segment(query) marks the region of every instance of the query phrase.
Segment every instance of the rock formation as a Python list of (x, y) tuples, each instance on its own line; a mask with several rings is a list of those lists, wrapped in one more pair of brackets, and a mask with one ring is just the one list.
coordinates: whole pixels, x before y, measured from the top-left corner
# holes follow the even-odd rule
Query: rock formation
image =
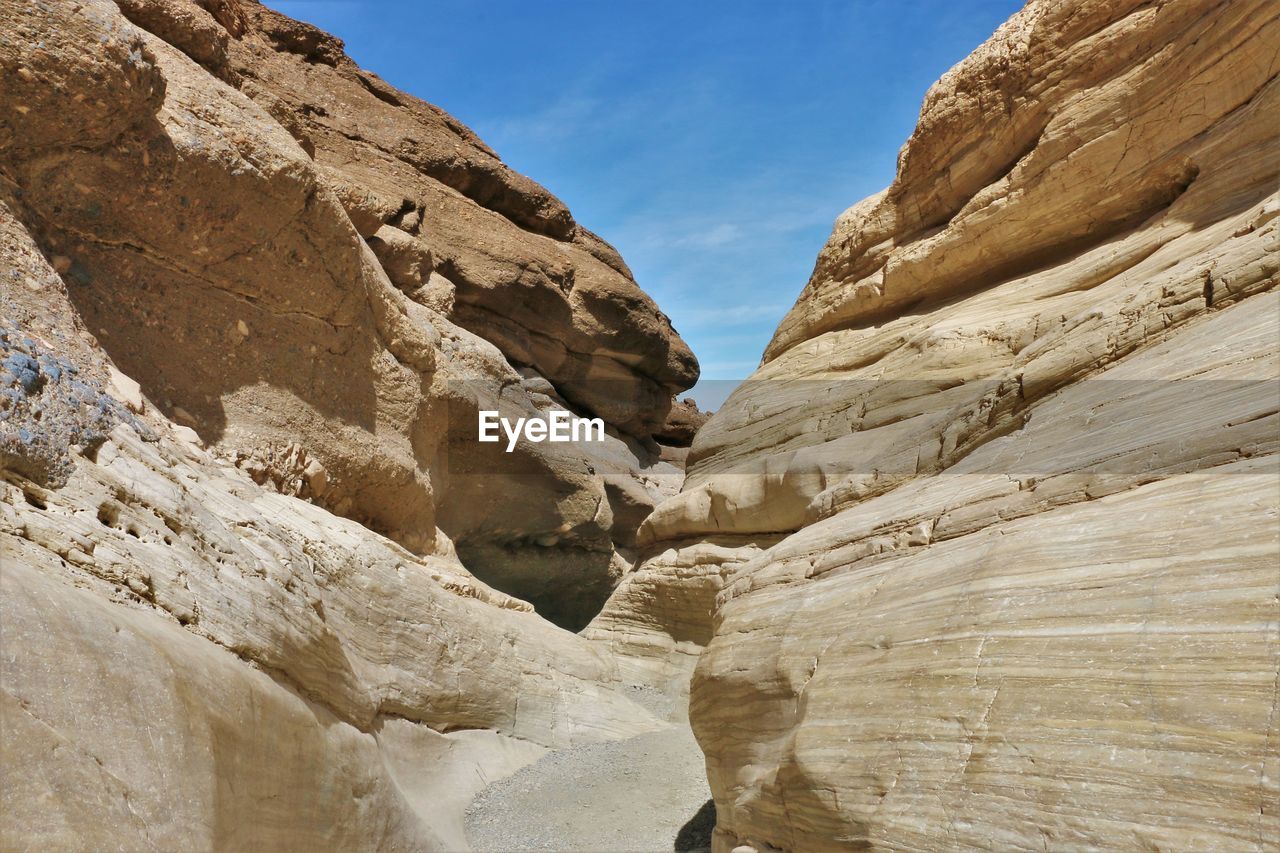
[[(711, 419), (672, 398), (697, 379), (696, 360), (611, 247), (451, 117), (355, 66), (336, 38), (247, 0), (0, 1), (0, 847), (20, 849), (465, 849), (464, 812), (476, 791), (555, 750), (582, 749), (524, 778), (609, 777), (589, 756), (616, 762), (622, 739), (686, 749), (670, 699), (685, 694), (715, 801), (715, 850), (1160, 848), (1267, 849), (1280, 835), (1280, 81), (1280, 10), (1264, 0), (1034, 0), (930, 90), (890, 188), (846, 211), (756, 372)], [(512, 453), (474, 441), (480, 409), (517, 417), (561, 409), (608, 423), (603, 444), (525, 444)], [(657, 748), (641, 766), (675, 768)], [(603, 791), (616, 815), (631, 801)]]
[[(610, 246), (582, 228), (548, 191), (510, 170), (459, 122), (354, 66), (335, 39), (247, 0), (136, 0), (41, 3), (0, 0), (0, 520), (3, 773), (0, 846), (28, 849), (461, 849), (463, 809), (474, 791), (550, 749), (657, 731), (670, 726), (624, 693), (618, 665), (608, 651), (534, 614), (574, 627), (586, 624), (625, 570), (639, 523), (682, 479), (652, 436), (664, 433), (673, 396), (696, 381), (695, 359)], [(610, 424), (604, 444), (526, 444), (510, 455), (475, 442), (478, 409), (525, 417), (560, 408)]]
[[(239, 460), (258, 482), (294, 480), (311, 466), (302, 495), (420, 552), (431, 551), (441, 528), (476, 572), (531, 600), (556, 621), (581, 624), (598, 609), (624, 563), (614, 546), (630, 544), (640, 520), (680, 482), (649, 436), (662, 430), (674, 395), (696, 379), (696, 361), (611, 247), (575, 223), (559, 200), (506, 167), (472, 134), (445, 113), (393, 89), (349, 62), (337, 40), (253, 3), (131, 0), (114, 4), (5, 5), (6, 116), (0, 130), (12, 209), (65, 279), (78, 314), (118, 367), (163, 414)], [(596, 454), (524, 447), (515, 460), (476, 452), (476, 409), (505, 407), (526, 416), (553, 405), (603, 417), (613, 428), (609, 447)]]
[(778, 330), (759, 369), (696, 435), (681, 495), (658, 506), (639, 532), (646, 555), (587, 633), (628, 652), (633, 676), (675, 680), (696, 661), (690, 711), (717, 805), (716, 850), (1169, 848), (1263, 850), (1280, 838), (1277, 687), (1280, 676), (1280, 466), (1280, 299), (1280, 9), (1267, 2), (1031, 2), (930, 90), (891, 187), (842, 214), (805, 290)]

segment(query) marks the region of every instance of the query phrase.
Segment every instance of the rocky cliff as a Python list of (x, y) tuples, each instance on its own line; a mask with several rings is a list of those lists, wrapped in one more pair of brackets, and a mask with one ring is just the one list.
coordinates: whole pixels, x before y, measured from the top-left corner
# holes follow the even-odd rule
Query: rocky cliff
[[(609, 245), (576, 223), (561, 201), (510, 168), (458, 121), (354, 66), (336, 39), (248, 0), (136, 0), (40, 3), (1, 0), (0, 14), (0, 558), (3, 563), (3, 848), (8, 849), (460, 849), (462, 809), (476, 789), (553, 748), (657, 731), (668, 726), (624, 693), (617, 663), (604, 648), (552, 625), (585, 625), (626, 569), (639, 523), (682, 479), (657, 441), (684, 434), (671, 397), (696, 381), (696, 360)], [(555, 408), (608, 422), (607, 440), (595, 445), (524, 444), (509, 456), (476, 442), (478, 409), (529, 417)]]
[[(451, 117), (355, 66), (335, 38), (248, 0), (0, 1), (0, 849), (466, 849), (463, 809), (481, 787), (560, 749), (489, 798), (524, 809), (519, 821), (468, 820), (490, 840), (576, 810), (557, 791), (540, 800), (528, 779), (601, 788), (625, 832), (640, 832), (644, 781), (615, 770), (635, 743), (652, 787), (705, 798), (682, 777), (689, 745), (676, 719), (685, 691), (716, 807), (653, 798), (716, 822), (716, 851), (879, 849), (1269, 849), (1280, 833), (1280, 104), (1280, 10), (1264, 0), (1034, 0), (930, 90), (890, 188), (846, 211), (756, 372), (710, 420), (671, 398), (696, 380), (697, 362), (614, 250)], [(479, 409), (520, 417), (559, 409), (608, 422), (602, 445), (524, 444), (512, 455), (474, 441)]]
[(1280, 9), (1268, 2), (1031, 2), (929, 91), (890, 188), (842, 214), (804, 292), (780, 326), (759, 368), (696, 436), (682, 494), (659, 505), (640, 530), (648, 555), (588, 632), (630, 652), (639, 678), (676, 679), (696, 662), (690, 710), (717, 804), (716, 850), (957, 849), (1266, 849), (1280, 836), (1277, 687), (1280, 676), (1280, 352)]
[[(303, 496), (421, 553), (435, 549), (440, 529), (478, 574), (532, 601), (557, 622), (581, 625), (599, 606), (622, 568), (616, 545), (628, 546), (648, 509), (678, 486), (679, 472), (662, 462), (653, 435), (662, 433), (673, 395), (696, 380), (697, 362), (612, 248), (576, 223), (562, 203), (509, 168), (452, 117), (381, 82), (346, 59), (338, 40), (253, 3), (130, 0), (116, 4), (5, 4), (5, 117), (0, 122), (7, 204), (66, 283), (77, 317), (160, 416), (193, 429), (204, 443), (234, 457), (255, 480)], [(555, 404), (611, 424), (610, 446), (593, 455), (526, 446), (510, 460), (476, 455), (476, 409), (501, 407), (514, 417)]]

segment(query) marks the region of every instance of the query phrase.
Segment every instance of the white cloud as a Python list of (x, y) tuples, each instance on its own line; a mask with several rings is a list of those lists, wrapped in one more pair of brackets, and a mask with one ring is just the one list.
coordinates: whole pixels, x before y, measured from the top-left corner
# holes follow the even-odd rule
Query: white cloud
[(558, 144), (574, 138), (581, 127), (600, 120), (604, 114), (602, 110), (603, 102), (600, 98), (576, 94), (568, 94), (542, 108), (524, 115), (486, 123), (486, 137), (500, 149), (503, 141), (520, 140), (525, 143)]
[(704, 230), (696, 231), (670, 241), (668, 245), (679, 248), (691, 248), (704, 249), (721, 247), (740, 241), (745, 235), (744, 230), (738, 225), (727, 223), (721, 223)]
[(777, 323), (791, 306), (779, 303), (756, 304), (747, 304), (695, 308), (681, 312), (682, 318), (696, 324), (713, 323), (719, 326), (729, 326), (752, 322), (763, 319), (770, 319)]

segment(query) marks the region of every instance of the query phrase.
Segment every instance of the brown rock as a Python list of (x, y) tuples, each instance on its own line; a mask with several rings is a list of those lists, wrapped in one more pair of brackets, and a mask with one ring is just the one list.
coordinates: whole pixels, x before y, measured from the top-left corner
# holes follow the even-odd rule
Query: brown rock
[(226, 27), (201, 5), (185, 0), (117, 0), (117, 5), (129, 20), (176, 47), (196, 62), (211, 69), (217, 69), (225, 63), (230, 35)]
[[(24, 193), (18, 214), (47, 252), (61, 259), (77, 309), (123, 371), (161, 411), (195, 429), (206, 444), (233, 455), (282, 460), (296, 447), (326, 470), (324, 495), (308, 488), (309, 497), (420, 552), (435, 547), (438, 505), (448, 505), (442, 525), (467, 550), (519, 554), (516, 544), (554, 533), (569, 564), (586, 552), (592, 559), (570, 577), (593, 590), (581, 618), (589, 618), (617, 579), (611, 554), (670, 487), (647, 486), (657, 449), (619, 439), (611, 444), (610, 487), (592, 454), (527, 450), (519, 489), (497, 478), (479, 494), (447, 469), (466, 470), (474, 453), (477, 400), (514, 379), (512, 363), (551, 378), (559, 402), (602, 415), (620, 430), (644, 433), (697, 370), (691, 356), (662, 316), (596, 238), (582, 237), (589, 250), (524, 229), (513, 210), (489, 211), (414, 164), (429, 151), (447, 149), (514, 188), (525, 187), (470, 132), (428, 105), (369, 82), (347, 59), (314, 65), (303, 58), (335, 46), (269, 11), (242, 3), (250, 27), (229, 41), (225, 80), (239, 81), (249, 99), (216, 81), (168, 43), (131, 28), (110, 4), (53, 7), (23, 19), (24, 31), (57, 31), (47, 44), (61, 59), (38, 69), (44, 89), (6, 88), (4, 99), (45, 98), (74, 89), (99, 63), (115, 62), (93, 79), (110, 88), (63, 106), (10, 129), (6, 168)], [(173, 2), (132, 7), (134, 15), (177, 45), (196, 25), (218, 27), (202, 5)], [(544, 547), (545, 561), (501, 560), (552, 602), (562, 579), (540, 577), (559, 565)], [(482, 245), (493, 279), (457, 261)], [(472, 318), (485, 339), (467, 334), (439, 311)], [(101, 55), (80, 52), (105, 26), (111, 32)], [(267, 483), (296, 482), (292, 465)], [(584, 282), (576, 293), (559, 289), (563, 279)], [(659, 463), (660, 481), (677, 472)], [(509, 402), (531, 414), (530, 400)], [(525, 188), (548, 205), (545, 190)], [(358, 134), (380, 128), (369, 142)]]
[(425, 284), (430, 277), (432, 270), (432, 254), (425, 241), (393, 226), (383, 225), (366, 240), (391, 282), (406, 293), (411, 293)]
[[(610, 248), (582, 230), (547, 191), (512, 173), (461, 124), (354, 67), (335, 40), (251, 3), (163, 0), (37, 4), (0, 0), (0, 254), (7, 274), (0, 278), (0, 553), (5, 654), (0, 679), (0, 835), (7, 844), (44, 849), (463, 848), (461, 811), (475, 790), (551, 749), (669, 728), (625, 694), (618, 666), (605, 647), (562, 630), (463, 566), (529, 591), (542, 611), (576, 628), (594, 613), (629, 565), (620, 551), (650, 507), (679, 488), (680, 471), (660, 461), (646, 431), (697, 373), (692, 356)], [(508, 415), (537, 415), (555, 407), (608, 414), (609, 440), (596, 446), (522, 447), (514, 471), (488, 469), (475, 441), (475, 410), (490, 405)], [(465, 304), (503, 349), (441, 313)], [(522, 288), (555, 310), (526, 319)], [(469, 270), (464, 284), (433, 270), (433, 249), (446, 271)], [(567, 385), (600, 374), (619, 386)], [(521, 266), (557, 276), (520, 280)]]
[[(365, 238), (371, 237), (385, 224), (391, 222), (398, 212), (412, 204), (411, 200), (396, 196), (381, 196), (364, 186), (348, 179), (342, 171), (321, 165), (318, 170), (326, 183), (334, 192), (358, 233)], [(266, 98), (281, 104), (280, 112), (296, 119), (280, 100), (266, 92), (253, 95), (254, 99)]]
[(694, 400), (687, 398), (674, 402), (661, 428), (653, 437), (660, 443), (677, 447), (690, 447), (697, 432), (710, 417), (711, 413), (701, 411)]

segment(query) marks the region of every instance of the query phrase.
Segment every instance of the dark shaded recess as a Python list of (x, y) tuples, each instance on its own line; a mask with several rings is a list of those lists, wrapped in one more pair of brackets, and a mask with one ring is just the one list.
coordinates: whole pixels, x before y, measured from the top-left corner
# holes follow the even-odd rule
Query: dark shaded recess
[(708, 799), (698, 810), (681, 828), (677, 834), (673, 847), (674, 853), (710, 853), (712, 835), (716, 822), (716, 812), (714, 800)]
[(470, 572), (490, 586), (529, 602), (540, 616), (558, 626), (572, 632), (579, 632), (600, 612), (617, 582), (609, 573), (612, 552), (603, 544), (593, 549), (562, 543), (555, 547), (542, 547), (534, 543), (515, 542), (507, 543), (458, 541), (456, 547), (459, 559)]

